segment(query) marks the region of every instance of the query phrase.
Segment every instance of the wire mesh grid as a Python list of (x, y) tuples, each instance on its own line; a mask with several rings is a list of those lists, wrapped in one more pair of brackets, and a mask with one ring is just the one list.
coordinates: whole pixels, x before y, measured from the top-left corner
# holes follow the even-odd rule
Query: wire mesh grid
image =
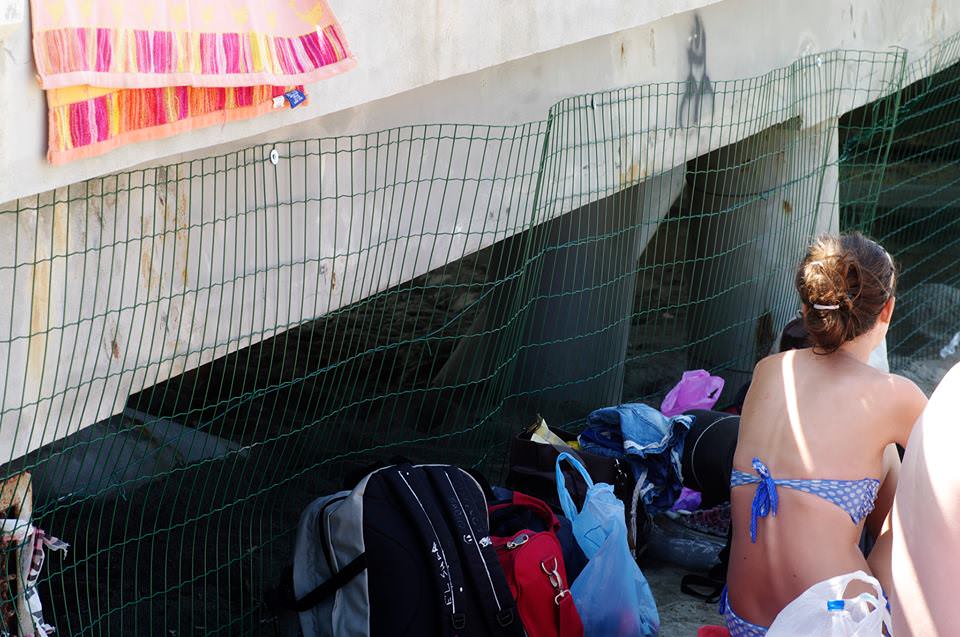
[[(931, 282), (952, 287), (956, 259), (948, 229), (955, 220), (946, 197), (955, 169), (951, 166), (957, 97), (956, 38), (909, 66), (903, 52), (836, 51), (810, 56), (759, 77), (731, 81), (659, 83), (572, 97), (554, 106), (544, 120), (513, 126), (451, 124), (409, 126), (362, 135), (280, 142), (202, 159), (106, 176), (21, 200), (0, 211), (0, 289), (11, 290), (11, 304), (0, 316), (0, 440), (9, 452), (0, 479), (33, 487), (33, 511), (18, 523), (46, 529), (72, 544), (68, 558), (50, 557), (39, 589), (46, 619), (66, 635), (272, 634), (278, 627), (261, 602), (290, 556), (297, 515), (310, 500), (341, 486), (369, 461), (394, 455), (480, 466), (499, 476), (510, 437), (539, 413), (555, 423), (576, 425), (591, 409), (623, 400), (655, 400), (687, 369), (703, 367), (724, 375), (735, 390), (796, 308), (790, 278), (802, 247), (814, 232), (857, 226), (894, 246), (910, 288)], [(905, 368), (929, 352), (911, 343), (939, 314), (910, 318), (907, 310), (891, 345), (892, 363)], [(24, 590), (0, 590), (5, 622), (17, 622)], [(9, 541), (5, 552), (15, 560), (25, 542)]]

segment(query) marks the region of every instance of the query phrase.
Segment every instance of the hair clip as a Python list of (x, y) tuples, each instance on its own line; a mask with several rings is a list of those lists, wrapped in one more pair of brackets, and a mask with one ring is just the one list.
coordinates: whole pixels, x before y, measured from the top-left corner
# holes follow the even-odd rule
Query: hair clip
[(838, 305), (831, 305), (813, 304), (813, 308), (817, 310), (838, 310), (840, 306)]

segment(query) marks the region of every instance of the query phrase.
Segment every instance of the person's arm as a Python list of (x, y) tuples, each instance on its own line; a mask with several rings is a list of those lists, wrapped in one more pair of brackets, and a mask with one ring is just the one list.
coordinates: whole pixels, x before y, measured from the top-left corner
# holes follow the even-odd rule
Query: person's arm
[(891, 572), (891, 599), (894, 635), (917, 637), (955, 635), (960, 621), (960, 608), (955, 593), (957, 575), (960, 571), (960, 463), (957, 459), (957, 450), (960, 446), (960, 429), (956, 425), (960, 404), (960, 365), (955, 365), (940, 382), (912, 433), (905, 453), (893, 509)]
[(880, 538), (881, 534), (889, 529), (891, 525), (890, 514), (898, 482), (901, 465), (901, 461), (895, 444), (891, 443), (886, 448), (883, 455), (883, 470), (880, 487), (875, 502), (874, 510), (868, 516), (865, 523), (866, 528), (871, 537), (876, 541)]
[(891, 527), (890, 514), (899, 479), (901, 460), (896, 444), (905, 446), (915, 423), (922, 413), (927, 401), (926, 395), (911, 381), (899, 376), (891, 375), (889, 396), (892, 401), (890, 425), (891, 429), (886, 440), (887, 444), (883, 453), (881, 483), (877, 496), (874, 509), (866, 520), (865, 525), (870, 536), (876, 540)]

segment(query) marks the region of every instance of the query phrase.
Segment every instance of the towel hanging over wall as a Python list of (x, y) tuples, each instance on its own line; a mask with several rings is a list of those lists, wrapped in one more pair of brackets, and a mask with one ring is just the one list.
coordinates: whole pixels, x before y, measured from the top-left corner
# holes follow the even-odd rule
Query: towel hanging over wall
[(326, 0), (31, 0), (34, 55), (41, 87), (48, 91), (48, 158), (54, 165), (97, 155), (127, 143), (163, 138), (191, 129), (257, 116), (273, 110), (297, 106), (305, 99), (304, 83), (316, 81), (353, 68), (356, 62)]
[(167, 86), (209, 86), (296, 85), (320, 80), (351, 68), (356, 64), (334, 15), (323, 0), (49, 0), (32, 0), (33, 48), (42, 88), (47, 89), (86, 84), (99, 87), (126, 88), (151, 88)]

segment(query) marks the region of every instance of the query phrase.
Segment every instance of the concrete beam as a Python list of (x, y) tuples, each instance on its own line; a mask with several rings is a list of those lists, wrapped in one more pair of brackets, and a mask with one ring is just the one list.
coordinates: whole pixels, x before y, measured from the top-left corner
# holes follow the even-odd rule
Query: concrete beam
[(685, 81), (691, 68), (687, 50), (693, 26), (693, 9), (700, 12), (706, 41), (706, 63), (711, 78), (755, 77), (810, 53), (841, 48), (880, 50), (901, 46), (910, 59), (918, 59), (941, 40), (960, 29), (960, 9), (950, 3), (929, 3), (925, 0), (812, 0), (802, 3), (772, 3), (765, 0), (662, 0), (634, 3), (593, 0), (559, 10), (554, 2), (535, 0), (499, 4), (462, 2), (427, 3), (408, 0), (391, 3), (388, 14), (376, 0), (360, 0), (350, 3), (332, 2), (361, 65), (354, 71), (311, 86), (312, 104), (292, 111), (193, 132), (165, 140), (132, 145), (101, 157), (54, 168), (45, 163), (46, 116), (43, 96), (35, 80), (26, 21), (0, 43), (0, 94), (11, 97), (0, 104), (0, 173), (0, 203), (148, 162), (171, 161), (209, 154), (212, 146), (223, 152), (268, 141), (376, 130), (404, 124), (435, 121), (513, 123), (542, 119), (552, 104), (570, 95), (647, 82)]

